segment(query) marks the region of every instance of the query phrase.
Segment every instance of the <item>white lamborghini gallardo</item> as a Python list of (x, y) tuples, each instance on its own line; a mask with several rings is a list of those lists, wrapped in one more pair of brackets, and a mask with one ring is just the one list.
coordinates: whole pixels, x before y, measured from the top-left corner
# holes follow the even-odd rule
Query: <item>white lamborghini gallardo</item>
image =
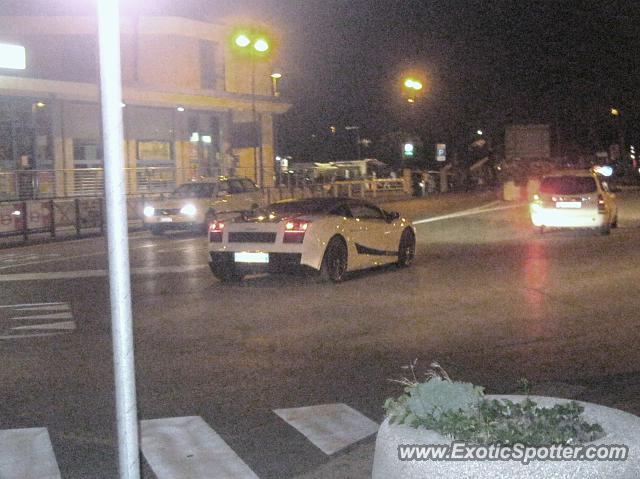
[(277, 271), (296, 266), (308, 267), (318, 271), (322, 279), (335, 282), (341, 282), (347, 272), (390, 263), (408, 267), (415, 255), (415, 230), (411, 222), (394, 212), (387, 212), (376, 206), (361, 200), (349, 198), (311, 198), (300, 200), (288, 200), (275, 203), (250, 215), (228, 221), (213, 221), (209, 227), (210, 268), (216, 278), (222, 281), (240, 280), (246, 273), (264, 271)]

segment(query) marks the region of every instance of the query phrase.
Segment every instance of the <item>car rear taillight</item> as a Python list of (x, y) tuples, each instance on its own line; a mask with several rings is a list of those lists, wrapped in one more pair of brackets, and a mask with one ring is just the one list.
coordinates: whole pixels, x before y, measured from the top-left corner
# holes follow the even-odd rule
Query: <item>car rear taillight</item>
[(219, 221), (215, 220), (209, 226), (209, 242), (222, 242), (222, 238), (224, 226), (225, 226), (224, 222)]
[(598, 196), (598, 211), (600, 212), (604, 212), (606, 211), (606, 207), (604, 199), (602, 195), (600, 193)]
[(310, 223), (309, 221), (295, 220), (285, 220), (285, 228), (283, 242), (286, 243), (302, 243), (304, 239), (304, 236), (308, 228)]

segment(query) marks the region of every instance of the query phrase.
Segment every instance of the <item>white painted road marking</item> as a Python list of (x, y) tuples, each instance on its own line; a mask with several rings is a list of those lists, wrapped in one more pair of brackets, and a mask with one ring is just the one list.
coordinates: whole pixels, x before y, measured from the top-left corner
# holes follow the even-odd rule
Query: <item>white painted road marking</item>
[(65, 311), (69, 310), (69, 305), (65, 303), (59, 303), (51, 304), (43, 303), (43, 305), (29, 305), (25, 307), (23, 306), (16, 308), (16, 311)]
[[(32, 320), (35, 319), (73, 319), (71, 312), (64, 312), (62, 313), (43, 314), (39, 315), (19, 316), (14, 316), (8, 319)], [(15, 311), (23, 311), (21, 308)]]
[[(3, 325), (5, 335), (0, 335), (0, 340), (9, 340), (21, 338), (46, 337), (61, 334), (72, 331), (76, 329), (76, 323), (73, 319), (70, 305), (67, 303), (30, 303), (28, 304), (0, 305), (0, 310), (8, 311), (10, 316), (7, 318), (0, 318), (6, 321), (29, 323), (16, 325)], [(19, 312), (21, 313), (28, 312), (40, 312), (45, 314), (15, 315)], [(39, 321), (34, 325), (32, 321)], [(47, 311), (55, 311), (51, 313), (47, 313)]]
[(34, 325), (19, 326), (11, 328), (13, 330), (68, 330), (72, 330), (76, 329), (75, 321), (66, 321), (64, 322), (50, 323)]
[(16, 308), (28, 308), (32, 307), (37, 308), (43, 308), (41, 309), (63, 306), (68, 307), (66, 303), (56, 302), (52, 303), (30, 303), (24, 304), (4, 305), (0, 305), (0, 309), (5, 308), (12, 308), (20, 310)]
[(29, 428), (26, 429), (0, 430), (0, 478), (5, 479), (61, 479), (60, 472), (55, 457), (48, 432), (46, 428)]
[(0, 264), (5, 265), (0, 268), (1, 269), (37, 263), (41, 261), (47, 261), (52, 259), (61, 257), (61, 254), (57, 253), (10, 253), (6, 254), (0, 255)]
[(53, 333), (34, 333), (36, 334), (5, 335), (0, 336), (0, 340), (10, 340), (30, 338), (37, 337), (41, 337), (56, 336), (61, 334), (63, 333), (57, 332)]
[(167, 418), (141, 421), (141, 448), (145, 457), (158, 479), (191, 479), (200, 478), (223, 479), (258, 479), (258, 477), (202, 418), (198, 416)]
[(340, 403), (297, 408), (273, 410), (276, 414), (304, 435), (310, 441), (327, 455), (334, 453), (377, 432), (378, 424), (345, 404)]
[[(108, 274), (107, 270), (99, 269), (97, 270), (86, 270), (66, 271), (39, 273), (23, 273), (0, 275), (0, 282), (33, 281), (54, 280), (73, 279), (106, 277)], [(131, 275), (150, 275), (165, 274), (182, 273), (196, 271), (202, 269), (208, 269), (208, 265), (204, 264), (199, 265), (177, 266), (154, 267), (132, 268)]]
[[(13, 264), (4, 265), (0, 266), (0, 270), (32, 265), (40, 265), (45, 263), (60, 262), (66, 262), (77, 259), (100, 256), (107, 256), (106, 247), (104, 251), (68, 256), (63, 256), (57, 253), (45, 254), (39, 256), (36, 254), (26, 255), (21, 259), (24, 261), (26, 256), (39, 258), (37, 260), (24, 262), (17, 264), (13, 261), (11, 261)], [(162, 245), (164, 243), (156, 243), (152, 244), (147, 244), (139, 246), (134, 246), (130, 247), (130, 251), (141, 249), (156, 248)], [(181, 243), (189, 241), (193, 241), (193, 239), (187, 238), (189, 239), (173, 240), (171, 244)], [(95, 241), (92, 239), (85, 239), (81, 240), (74, 240), (75, 243), (83, 241)], [(177, 250), (178, 251), (187, 251), (191, 248)], [(172, 250), (163, 250), (169, 252), (175, 252), (176, 250), (171, 249)], [(2, 259), (0, 256), (0, 264)]]
[(415, 225), (444, 220), (486, 213), (496, 211), (516, 208), (522, 206), (522, 203), (491, 207), (498, 202), (494, 202), (487, 205), (457, 212), (445, 215), (439, 216), (418, 220), (413, 221), (414, 226)]

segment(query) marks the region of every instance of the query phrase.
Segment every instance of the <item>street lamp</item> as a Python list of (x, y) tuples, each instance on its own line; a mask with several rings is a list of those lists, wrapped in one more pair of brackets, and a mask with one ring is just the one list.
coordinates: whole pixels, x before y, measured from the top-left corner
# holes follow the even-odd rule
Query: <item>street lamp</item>
[(278, 81), (282, 78), (282, 74), (278, 71), (274, 71), (270, 76), (272, 80), (272, 92), (273, 96), (278, 97), (280, 96), (280, 92), (278, 88)]
[[(271, 47), (270, 43), (265, 36), (248, 33), (237, 33), (233, 39), (233, 43), (237, 48), (238, 51), (249, 55), (251, 66), (251, 100), (252, 122), (252, 135), (254, 170), (255, 179), (263, 189), (264, 185), (264, 175), (261, 128), (257, 128), (257, 122), (255, 82), (256, 82), (255, 66), (256, 56), (265, 56), (269, 51)], [(277, 87), (277, 78), (272, 76), (272, 87)]]
[(417, 95), (423, 88), (422, 82), (412, 77), (409, 77), (404, 80), (403, 85), (405, 89), (406, 89), (408, 93), (408, 97), (407, 101), (412, 104), (415, 103)]
[(619, 150), (620, 160), (623, 161), (625, 154), (625, 143), (624, 132), (623, 117), (621, 116), (621, 112), (619, 108), (613, 107), (610, 109), (610, 113), (613, 118), (613, 122), (617, 131), (617, 140), (619, 144)]

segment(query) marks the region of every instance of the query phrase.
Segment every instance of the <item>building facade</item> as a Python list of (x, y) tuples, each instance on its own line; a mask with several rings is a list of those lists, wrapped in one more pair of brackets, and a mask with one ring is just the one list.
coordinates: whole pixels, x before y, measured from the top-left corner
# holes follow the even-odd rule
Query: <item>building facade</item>
[[(183, 183), (193, 177), (237, 174), (249, 177), (268, 187), (274, 181), (274, 116), (285, 112), (290, 107), (276, 95), (271, 75), (276, 58), (272, 52), (261, 56), (241, 55), (231, 47), (235, 26), (209, 23), (176, 17), (137, 17), (121, 19), (121, 42), (125, 152), (129, 193), (153, 191), (154, 186)], [(37, 173), (37, 185), (31, 184), (43, 196), (65, 196), (84, 193), (99, 184), (103, 163), (98, 79), (99, 75), (96, 19), (91, 17), (0, 17), (0, 43), (24, 46), (26, 53), (26, 70), (0, 69), (0, 197), (12, 197), (21, 186), (20, 175)]]

